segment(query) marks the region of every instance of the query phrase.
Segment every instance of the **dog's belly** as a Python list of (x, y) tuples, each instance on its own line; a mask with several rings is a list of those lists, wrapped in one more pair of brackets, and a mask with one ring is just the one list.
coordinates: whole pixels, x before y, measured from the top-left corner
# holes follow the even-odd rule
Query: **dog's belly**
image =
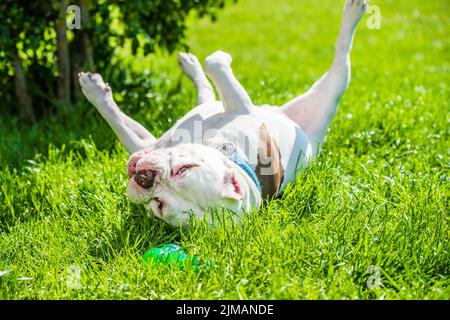
[(287, 117), (277, 112), (275, 107), (255, 107), (250, 114), (241, 114), (225, 113), (221, 101), (200, 105), (193, 109), (182, 118), (168, 131), (162, 136), (154, 146), (156, 148), (166, 148), (188, 143), (198, 143), (221, 149), (225, 145), (233, 148), (243, 156), (254, 170), (257, 166), (258, 160), (258, 151), (260, 147), (260, 127), (265, 125), (271, 138), (274, 140), (280, 151), (284, 177), (280, 191), (289, 183), (295, 180), (297, 173), (302, 167), (306, 167), (312, 155), (311, 145), (308, 137), (300, 127)]

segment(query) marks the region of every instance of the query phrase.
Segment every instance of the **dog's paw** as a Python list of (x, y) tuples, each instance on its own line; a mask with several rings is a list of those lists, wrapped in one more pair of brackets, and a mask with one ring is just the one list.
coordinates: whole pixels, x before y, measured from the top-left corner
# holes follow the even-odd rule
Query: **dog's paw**
[(220, 50), (215, 52), (206, 58), (205, 63), (205, 69), (209, 72), (213, 71), (213, 70), (222, 66), (230, 67), (232, 61), (232, 57), (227, 53)]
[(180, 67), (187, 76), (193, 80), (196, 78), (197, 74), (201, 73), (202, 72), (202, 68), (200, 63), (196, 56), (190, 53), (184, 53), (180, 52), (179, 54), (178, 52), (178, 62)]
[(346, 0), (346, 3), (344, 11), (344, 21), (349, 24), (349, 26), (353, 27), (357, 27), (356, 26), (363, 16), (367, 10), (369, 0)]
[(104, 102), (108, 99), (112, 98), (112, 94), (111, 87), (105, 83), (100, 74), (88, 72), (82, 72), (78, 74), (80, 86), (83, 92), (86, 97), (90, 102), (96, 106), (100, 103)]

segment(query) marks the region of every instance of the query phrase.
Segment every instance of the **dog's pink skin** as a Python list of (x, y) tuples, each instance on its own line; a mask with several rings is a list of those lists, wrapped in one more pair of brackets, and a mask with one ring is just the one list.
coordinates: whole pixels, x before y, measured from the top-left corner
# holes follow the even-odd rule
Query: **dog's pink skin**
[(139, 160), (146, 155), (150, 154), (149, 150), (143, 149), (145, 150), (142, 150), (133, 154), (130, 158), (127, 164), (127, 173), (130, 178), (137, 172), (136, 167)]
[(156, 161), (156, 160), (153, 159), (148, 157), (147, 157), (140, 158), (135, 167), (135, 171), (137, 172), (145, 170), (153, 170), (159, 173), (161, 173), (161, 168)]

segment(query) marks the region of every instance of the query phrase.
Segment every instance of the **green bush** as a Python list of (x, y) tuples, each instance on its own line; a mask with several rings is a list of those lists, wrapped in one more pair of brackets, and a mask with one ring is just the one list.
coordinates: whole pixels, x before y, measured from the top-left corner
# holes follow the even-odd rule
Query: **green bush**
[(61, 109), (66, 111), (81, 93), (77, 81), (77, 74), (82, 70), (100, 71), (113, 86), (117, 84), (140, 88), (134, 102), (142, 100), (142, 92), (148, 92), (152, 82), (123, 69), (122, 62), (117, 58), (116, 49), (131, 46), (131, 56), (139, 53), (146, 55), (152, 53), (158, 47), (172, 51), (180, 47), (187, 47), (183, 42), (185, 34), (187, 17), (192, 12), (215, 19), (218, 9), (224, 7), (226, 0), (188, 0), (126, 1), (122, 0), (102, 1), (80, 0), (71, 2), (80, 8), (81, 29), (67, 30), (67, 22), (73, 21), (73, 17), (67, 11), (68, 0), (44, 0), (31, 2), (23, 0), (5, 0), (0, 3), (0, 84), (0, 102), (3, 115), (21, 115), (24, 119), (32, 121), (44, 115), (56, 113)]

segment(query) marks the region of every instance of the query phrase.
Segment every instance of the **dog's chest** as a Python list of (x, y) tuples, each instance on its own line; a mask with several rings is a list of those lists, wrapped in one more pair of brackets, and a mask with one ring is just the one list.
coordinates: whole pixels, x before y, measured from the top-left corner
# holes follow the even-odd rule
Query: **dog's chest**
[(299, 169), (307, 165), (311, 154), (310, 146), (308, 138), (300, 128), (290, 120), (268, 108), (255, 107), (253, 114), (232, 114), (224, 113), (221, 102), (207, 105), (201, 105), (193, 109), (181, 119), (157, 141), (156, 147), (172, 147), (180, 144), (195, 143), (206, 145), (220, 150), (226, 154), (236, 152), (244, 159), (258, 175), (268, 193), (278, 193), (289, 183), (295, 180), (296, 175)]

